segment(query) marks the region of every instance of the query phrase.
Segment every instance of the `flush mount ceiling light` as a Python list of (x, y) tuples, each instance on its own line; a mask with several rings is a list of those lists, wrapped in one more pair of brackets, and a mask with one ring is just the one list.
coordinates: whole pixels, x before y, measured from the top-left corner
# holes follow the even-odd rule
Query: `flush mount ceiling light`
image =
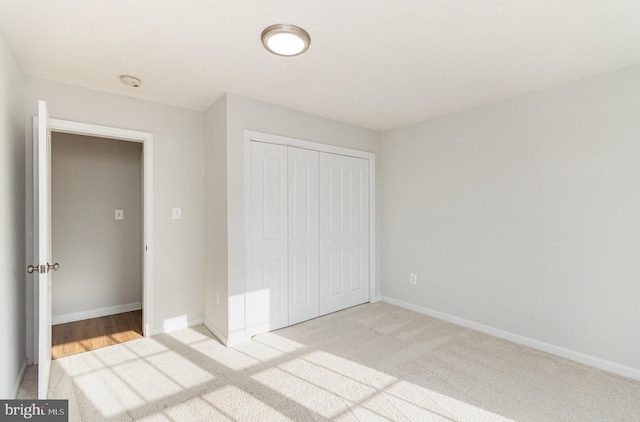
[(276, 24), (268, 27), (262, 32), (261, 39), (264, 46), (267, 50), (274, 54), (282, 56), (296, 56), (302, 54), (309, 48), (310, 42), (310, 35), (303, 29), (297, 26), (288, 24)]
[(132, 76), (126, 75), (121, 75), (120, 78), (121, 82), (126, 85), (137, 88), (141, 85), (141, 80), (138, 78)]

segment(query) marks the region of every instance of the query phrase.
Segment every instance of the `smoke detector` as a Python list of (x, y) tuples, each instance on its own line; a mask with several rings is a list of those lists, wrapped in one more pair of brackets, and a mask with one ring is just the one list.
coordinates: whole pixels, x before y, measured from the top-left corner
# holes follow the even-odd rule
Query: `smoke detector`
[(137, 88), (141, 85), (141, 80), (138, 78), (132, 76), (126, 75), (121, 75), (120, 78), (121, 82), (126, 85)]

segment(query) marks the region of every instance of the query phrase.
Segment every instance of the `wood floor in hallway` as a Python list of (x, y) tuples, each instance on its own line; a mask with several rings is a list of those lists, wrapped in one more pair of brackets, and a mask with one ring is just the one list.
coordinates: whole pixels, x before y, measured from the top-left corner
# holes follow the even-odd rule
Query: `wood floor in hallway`
[(52, 359), (55, 359), (125, 342), (142, 337), (142, 311), (139, 310), (96, 318), (56, 325), (52, 326)]

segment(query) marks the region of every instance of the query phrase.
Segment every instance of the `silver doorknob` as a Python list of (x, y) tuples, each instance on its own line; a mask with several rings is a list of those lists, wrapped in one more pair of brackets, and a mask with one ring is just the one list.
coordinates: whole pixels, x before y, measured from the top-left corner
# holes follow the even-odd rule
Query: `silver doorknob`
[(27, 272), (30, 274), (35, 273), (33, 272), (38, 272), (38, 265), (34, 266), (35, 265), (29, 265), (27, 268)]
[(48, 263), (47, 264), (47, 272), (51, 271), (53, 269), (54, 271), (58, 271), (60, 267), (59, 263), (55, 263), (52, 265)]

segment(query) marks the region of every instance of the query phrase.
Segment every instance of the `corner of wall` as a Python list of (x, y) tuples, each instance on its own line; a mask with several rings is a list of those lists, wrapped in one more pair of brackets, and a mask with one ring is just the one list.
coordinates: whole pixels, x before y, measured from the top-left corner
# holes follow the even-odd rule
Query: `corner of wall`
[(9, 396), (13, 399), (16, 399), (20, 390), (21, 385), (25, 375), (28, 362), (27, 358), (25, 357), (19, 371), (14, 383), (13, 392), (14, 392), (12, 396)]
[(205, 113), (205, 264), (207, 269), (205, 273), (204, 316), (205, 326), (225, 344), (228, 331), (228, 280), (228, 261), (227, 196), (227, 138), (228, 96), (224, 93)]
[(228, 337), (220, 330), (210, 321), (205, 318), (203, 322), (204, 326), (225, 346), (229, 346), (228, 341)]

